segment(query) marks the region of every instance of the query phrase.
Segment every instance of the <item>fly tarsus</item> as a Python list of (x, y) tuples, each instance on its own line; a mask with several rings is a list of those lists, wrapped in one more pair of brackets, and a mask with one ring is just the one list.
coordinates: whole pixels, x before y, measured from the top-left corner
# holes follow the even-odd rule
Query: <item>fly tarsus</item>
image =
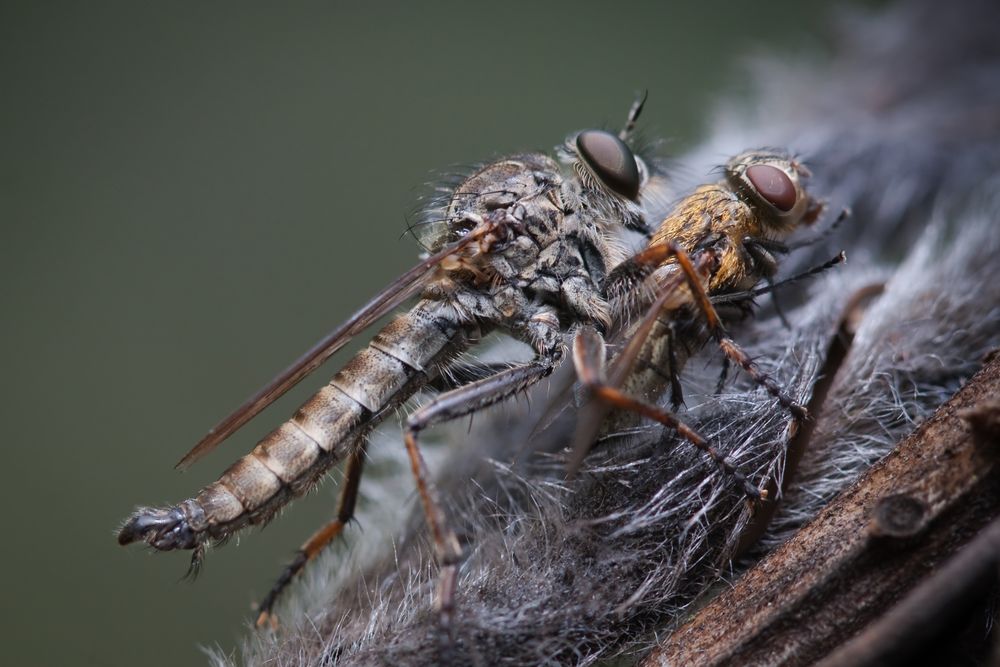
[(280, 595), (290, 584), (296, 575), (301, 572), (310, 559), (305, 551), (299, 550), (292, 561), (287, 565), (273, 586), (258, 607), (258, 615), (254, 625), (259, 629), (267, 627), (274, 629), (278, 628), (277, 618), (272, 611)]
[(762, 371), (757, 365), (737, 343), (727, 336), (723, 336), (718, 343), (725, 356), (741, 366), (750, 377), (770, 394), (797, 419), (804, 420), (809, 418), (808, 410), (803, 406), (799, 404), (789, 395), (768, 375)]

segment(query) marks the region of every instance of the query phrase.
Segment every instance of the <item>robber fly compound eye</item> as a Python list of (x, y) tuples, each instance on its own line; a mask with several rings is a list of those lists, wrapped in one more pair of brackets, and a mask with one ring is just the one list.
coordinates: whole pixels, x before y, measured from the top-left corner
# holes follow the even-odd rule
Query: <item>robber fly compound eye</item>
[(637, 200), (642, 180), (638, 163), (631, 149), (619, 138), (613, 134), (599, 130), (586, 130), (577, 135), (575, 142), (577, 152), (585, 164), (604, 185), (615, 193), (633, 201)]

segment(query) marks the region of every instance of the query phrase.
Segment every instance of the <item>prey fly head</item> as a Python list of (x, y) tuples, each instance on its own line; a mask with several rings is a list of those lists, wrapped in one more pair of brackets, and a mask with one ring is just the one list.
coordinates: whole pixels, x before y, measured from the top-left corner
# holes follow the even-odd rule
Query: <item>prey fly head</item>
[(783, 152), (763, 150), (756, 150), (743, 153), (731, 159), (724, 168), (726, 182), (750, 208), (763, 226), (779, 232), (791, 232), (800, 224), (809, 224), (815, 221), (822, 209), (822, 204), (810, 196), (806, 190), (806, 182), (811, 172), (803, 165)]

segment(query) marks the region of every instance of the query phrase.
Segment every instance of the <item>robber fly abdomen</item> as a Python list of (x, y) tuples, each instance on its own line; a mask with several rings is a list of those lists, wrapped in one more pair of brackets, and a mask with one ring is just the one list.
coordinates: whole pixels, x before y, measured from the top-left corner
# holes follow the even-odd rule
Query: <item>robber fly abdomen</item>
[(534, 313), (518, 283), (525, 283), (536, 292), (545, 288), (534, 274), (541, 255), (564, 249), (552, 216), (559, 204), (542, 174), (558, 174), (555, 162), (504, 160), (480, 170), (464, 182), (436, 225), (431, 243), (448, 248), (457, 240), (474, 239), (443, 257), (424, 288), (424, 296), (412, 310), (397, 317), (288, 420), (195, 497), (167, 509), (140, 508), (122, 530), (118, 540), (124, 544), (142, 539), (157, 549), (196, 549), (208, 542), (222, 540), (245, 525), (265, 522), (292, 497), (306, 491), (321, 475), (344, 458), (377, 422), (437, 377), (443, 366), (489, 328), (499, 326), (520, 335)]
[(245, 525), (265, 522), (291, 498), (305, 492), (324, 472), (347, 456), (351, 448), (382, 415), (400, 405), (426, 383), (441, 361), (465, 349), (468, 336), (442, 302), (423, 300), (407, 313), (396, 318), (377, 335), (370, 345), (348, 362), (333, 379), (302, 406), (293, 417), (271, 433), (195, 497), (168, 509), (140, 508), (122, 530), (118, 540), (123, 544), (143, 539), (159, 550), (193, 549), (209, 541), (223, 539)]

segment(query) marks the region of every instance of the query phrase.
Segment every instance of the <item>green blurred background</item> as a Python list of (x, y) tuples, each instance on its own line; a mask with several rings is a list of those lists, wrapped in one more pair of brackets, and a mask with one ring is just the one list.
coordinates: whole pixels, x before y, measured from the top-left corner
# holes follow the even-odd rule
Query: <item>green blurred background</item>
[(737, 91), (746, 55), (762, 51), (820, 53), (828, 15), (819, 3), (705, 2), (682, 6), (596, 2), (403, 5), (316, 3), (300, 9), (244, 3), (3, 3), (0, 13), (0, 285), (3, 452), (3, 655), (5, 664), (158, 665), (204, 663), (199, 645), (233, 649), (250, 617), (250, 604), (266, 591), (286, 557), (333, 509), (335, 490), (327, 484), (268, 527), (211, 554), (199, 581), (182, 583), (188, 554), (157, 555), (116, 546), (114, 529), (135, 504), (181, 500), (200, 488), (334, 372), (330, 369), (284, 400), (204, 462), (182, 475), (172, 465), (209, 426), (416, 259), (417, 247), (400, 234), (430, 171), (526, 148), (550, 148), (572, 130), (603, 124), (617, 126), (637, 90), (651, 92), (642, 127), (678, 152), (705, 131), (708, 107), (720, 90)]

